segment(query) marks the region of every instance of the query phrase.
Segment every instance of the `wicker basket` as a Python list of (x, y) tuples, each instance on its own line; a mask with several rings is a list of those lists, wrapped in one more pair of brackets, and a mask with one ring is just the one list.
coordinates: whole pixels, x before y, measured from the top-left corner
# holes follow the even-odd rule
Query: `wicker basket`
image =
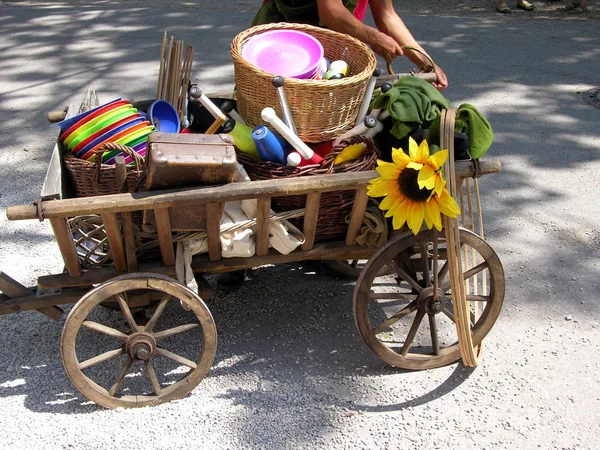
[[(323, 164), (296, 168), (286, 167), (270, 161), (259, 161), (240, 151), (237, 152), (238, 162), (243, 165), (251, 180), (261, 180), (276, 179), (284, 177), (293, 177), (365, 171), (372, 170), (376, 167), (376, 162), (381, 154), (370, 137), (356, 136), (343, 141), (326, 156)], [(355, 191), (334, 191), (322, 193), (321, 197), (315, 237), (315, 242), (336, 240), (344, 237), (347, 230), (346, 218), (351, 212), (354, 200)], [(307, 196), (301, 195), (288, 196), (272, 198), (272, 209), (278, 213), (304, 208)], [(334, 158), (347, 146), (358, 143), (366, 143), (366, 149), (359, 159), (338, 165), (333, 165)], [(303, 218), (289, 219), (297, 228), (302, 229)]]
[(324, 50), (325, 57), (332, 61), (345, 60), (351, 68), (351, 76), (337, 80), (306, 80), (291, 78), (285, 78), (284, 89), (292, 114), (295, 127), (300, 138), (306, 142), (321, 142), (334, 139), (355, 122), (368, 83), (376, 67), (376, 58), (367, 45), (350, 36), (314, 26), (288, 23), (278, 23), (252, 27), (237, 35), (232, 42), (230, 51), (234, 61), (237, 103), (238, 110), (250, 126), (265, 124), (261, 118), (261, 112), (264, 107), (273, 107), (281, 118), (282, 114), (276, 90), (272, 84), (273, 75), (258, 68), (244, 60), (241, 55), (242, 48), (249, 38), (266, 31), (278, 29), (290, 29), (308, 33), (320, 41)]
[[(116, 178), (116, 165), (106, 165), (101, 163), (101, 158), (97, 157), (96, 162), (92, 162), (78, 158), (69, 152), (65, 152), (63, 159), (66, 168), (72, 180), (77, 197), (99, 196), (119, 193), (119, 189)], [(123, 145), (112, 143), (105, 143), (96, 153), (98, 156), (107, 151), (120, 150), (132, 156), (137, 163), (133, 166), (127, 166), (127, 176), (126, 180), (127, 188), (127, 192), (134, 192), (145, 172), (145, 159), (132, 149)]]

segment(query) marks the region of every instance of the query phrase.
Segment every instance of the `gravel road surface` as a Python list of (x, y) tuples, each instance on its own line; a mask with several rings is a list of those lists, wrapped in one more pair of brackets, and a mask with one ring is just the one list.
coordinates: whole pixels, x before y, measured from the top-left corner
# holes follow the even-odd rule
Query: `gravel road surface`
[[(600, 183), (600, 111), (586, 96), (600, 85), (600, 29), (596, 2), (592, 0), (590, 15), (568, 15), (558, 9), (566, 3), (536, 2), (536, 13), (495, 14), (493, 1), (477, 5), (429, 0), (415, 10), (405, 2), (398, 7), (411, 30), (449, 76), (451, 86), (445, 93), (455, 106), (471, 102), (491, 121), (496, 139), (487, 156), (502, 160), (503, 172), (480, 179), (487, 239), (503, 261), (507, 286), (503, 311), (487, 340), (483, 365), (473, 370), (458, 364), (422, 372), (407, 372), (387, 367), (363, 342), (355, 328), (351, 302), (354, 283), (326, 275), (312, 264), (256, 268), (240, 291), (207, 302), (217, 324), (219, 342), (215, 363), (205, 380), (187, 398), (153, 408), (108, 411), (88, 401), (72, 385), (62, 367), (59, 344), (62, 326), (35, 311), (0, 317), (0, 443), (6, 449), (281, 449), (360, 448), (405, 449), (597, 449), (600, 411), (599, 305), (600, 291), (600, 203), (596, 200)], [(94, 87), (104, 101), (120, 96), (146, 100), (155, 94), (161, 41), (164, 30), (196, 48), (192, 79), (209, 91), (233, 89), (233, 69), (228, 50), (232, 38), (246, 27), (259, 0), (227, 2), (167, 2), (149, 1), (0, 2), (0, 270), (32, 287), (38, 276), (62, 272), (62, 264), (48, 222), (7, 222), (4, 212), (7, 206), (31, 203), (39, 194), (56, 133), (45, 121), (45, 113), (80, 101), (87, 87)], [(396, 62), (397, 71), (412, 68), (405, 61)]]

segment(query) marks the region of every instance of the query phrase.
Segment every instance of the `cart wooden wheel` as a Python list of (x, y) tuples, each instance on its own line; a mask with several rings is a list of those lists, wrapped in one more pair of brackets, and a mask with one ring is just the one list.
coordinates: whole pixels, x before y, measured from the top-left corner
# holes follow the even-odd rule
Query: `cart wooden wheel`
[[(217, 341), (215, 324), (210, 312), (200, 297), (191, 290), (166, 276), (152, 273), (135, 273), (116, 277), (95, 288), (82, 297), (69, 313), (62, 332), (61, 351), (63, 364), (70, 379), (82, 394), (99, 405), (109, 408), (123, 407), (128, 408), (155, 405), (181, 398), (190, 393), (208, 373), (214, 359)], [(146, 323), (137, 323), (128, 304), (128, 293), (144, 291), (162, 294), (162, 299), (150, 314)], [(99, 305), (106, 300), (116, 300), (120, 308), (120, 315)], [(163, 314), (166, 309), (174, 309), (177, 314)]]
[[(439, 367), (456, 361), (460, 358), (446, 255), (446, 244), (444, 234), (433, 231), (423, 231), (416, 236), (408, 231), (391, 240), (370, 259), (358, 280), (354, 293), (354, 315), (358, 330), (369, 347), (382, 359), (390, 365), (406, 369), (417, 370)], [(499, 258), (486, 241), (468, 230), (460, 229), (461, 249), (468, 258), (463, 258), (463, 275), (467, 297), (470, 306), (471, 330), (474, 346), (478, 346), (491, 329), (500, 312), (504, 297), (505, 283), (503, 269)], [(395, 273), (387, 276), (377, 276), (384, 265), (392, 266)]]

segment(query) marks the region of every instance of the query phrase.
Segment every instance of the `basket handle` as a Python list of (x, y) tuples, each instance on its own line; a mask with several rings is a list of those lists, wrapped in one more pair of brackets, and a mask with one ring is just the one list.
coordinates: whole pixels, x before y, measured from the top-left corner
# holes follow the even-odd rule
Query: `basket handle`
[[(406, 49), (415, 51), (425, 56), (430, 64), (420, 68), (417, 73), (436, 73), (436, 66), (432, 58), (423, 50), (417, 47), (405, 45), (406, 46), (401, 46), (402, 50)], [(389, 74), (394, 74), (391, 62), (387, 62), (387, 69)]]
[(117, 150), (124, 153), (125, 153), (133, 158), (136, 164), (136, 171), (139, 176), (140, 173), (145, 174), (146, 169), (145, 158), (138, 154), (133, 148), (112, 142), (108, 142), (103, 144), (99, 149), (94, 152), (95, 158), (96, 170), (94, 176), (94, 180), (97, 184), (100, 180), (102, 162), (102, 156), (104, 152)]

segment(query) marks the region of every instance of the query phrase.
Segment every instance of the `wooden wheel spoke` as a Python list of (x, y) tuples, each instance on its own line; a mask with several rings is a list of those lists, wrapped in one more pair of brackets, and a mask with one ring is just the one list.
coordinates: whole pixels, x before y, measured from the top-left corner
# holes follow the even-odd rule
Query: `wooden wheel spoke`
[(417, 295), (413, 293), (384, 292), (375, 292), (371, 291), (369, 294), (369, 300), (375, 301), (378, 300), (389, 300), (412, 301), (416, 299)]
[(83, 370), (113, 358), (123, 353), (123, 349), (120, 347), (117, 349), (111, 350), (96, 356), (78, 364), (79, 370)]
[[(438, 283), (442, 283), (449, 272), (449, 266), (448, 261), (445, 261), (443, 265), (438, 274)], [(445, 291), (447, 288), (445, 290), (443, 288), (446, 284), (446, 282), (441, 288)], [(449, 280), (447, 283), (449, 287)]]
[(84, 321), (81, 325), (87, 328), (109, 336), (125, 341), (127, 337), (127, 335), (118, 330), (96, 322), (92, 321)]
[(431, 280), (431, 276), (429, 264), (428, 247), (428, 240), (422, 241), (421, 256), (422, 267), (423, 273), (422, 272), (424, 283), (425, 281), (425, 287), (428, 287), (432, 285)]
[(380, 333), (404, 317), (408, 315), (417, 309), (416, 301), (412, 301), (411, 303), (407, 305), (373, 330), (373, 334), (376, 335)]
[(162, 391), (158, 380), (156, 374), (150, 361), (149, 360), (144, 362), (147, 375), (149, 379), (153, 389), (156, 395), (160, 396)]
[(121, 310), (127, 321), (132, 331), (141, 331), (137, 325), (129, 307), (126, 299), (124, 293), (115, 294)]
[(133, 359), (128, 357), (123, 365), (120, 373), (115, 382), (112, 386), (108, 392), (110, 396), (114, 396), (117, 392), (123, 382), (133, 363)]
[(474, 295), (467, 295), (467, 301), (478, 302), (488, 302), (491, 300), (490, 296)]
[(453, 323), (456, 323), (456, 320), (454, 315), (453, 312), (452, 312), (445, 308), (442, 308), (442, 313), (448, 317)]
[(167, 304), (171, 297), (169, 294), (165, 294), (162, 298), (154, 313), (145, 326), (144, 331), (148, 332), (152, 332), (152, 331), (158, 320), (164, 311)]
[(186, 358), (169, 351), (160, 347), (156, 347), (156, 353), (167, 358), (172, 360), (180, 364), (188, 367), (192, 369), (196, 369), (197, 367), (196, 363)]
[(489, 268), (489, 264), (485, 261), (481, 263), (465, 272), (464, 271), (463, 278), (466, 280)]
[(186, 324), (175, 327), (170, 329), (157, 332), (153, 333), (154, 338), (158, 341), (174, 335), (186, 332), (195, 328), (199, 327), (199, 324), (195, 323), (189, 323), (191, 324)]
[(404, 270), (400, 268), (396, 262), (392, 260), (389, 263), (392, 267), (396, 274), (401, 277), (401, 278), (412, 286), (417, 292), (421, 292), (423, 288), (419, 285), (417, 281), (407, 274)]
[(440, 352), (439, 340), (437, 330), (436, 314), (432, 312), (428, 313), (429, 319), (429, 324), (432, 346), (433, 350), (433, 354), (437, 356)]
[(415, 337), (422, 320), (425, 315), (425, 311), (421, 310), (418, 310), (402, 348), (400, 352), (402, 356), (406, 356)]

